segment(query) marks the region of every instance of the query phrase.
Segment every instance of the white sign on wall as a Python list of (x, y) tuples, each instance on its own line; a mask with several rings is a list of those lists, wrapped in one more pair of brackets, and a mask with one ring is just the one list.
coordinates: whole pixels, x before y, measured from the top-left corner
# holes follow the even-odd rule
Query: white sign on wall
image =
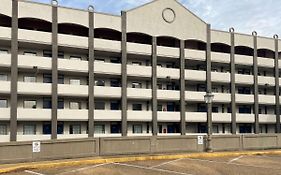
[(32, 143), (32, 147), (33, 153), (39, 153), (41, 150), (41, 142), (39, 141), (35, 141)]
[(198, 139), (198, 145), (203, 145), (204, 143), (204, 136), (198, 136), (197, 141)]

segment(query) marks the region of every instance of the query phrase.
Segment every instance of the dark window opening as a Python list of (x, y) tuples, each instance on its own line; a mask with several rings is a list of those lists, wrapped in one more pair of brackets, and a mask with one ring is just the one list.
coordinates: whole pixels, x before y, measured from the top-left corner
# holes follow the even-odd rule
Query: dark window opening
[(94, 30), (94, 34), (95, 38), (105, 39), (110, 40), (121, 41), (121, 32), (115, 30), (103, 28), (98, 28)]
[(67, 24), (63, 23), (65, 24), (58, 24), (58, 33), (72, 35), (87, 37), (88, 37), (89, 29), (86, 27), (80, 25), (74, 24)]
[(151, 44), (152, 42), (152, 37), (148, 35), (140, 33), (128, 33), (127, 36), (127, 41), (130, 42), (134, 43), (147, 44)]
[(50, 22), (39, 19), (31, 18), (19, 18), (18, 21), (18, 27), (21, 29), (31, 30), (47, 32), (52, 32), (52, 24)]

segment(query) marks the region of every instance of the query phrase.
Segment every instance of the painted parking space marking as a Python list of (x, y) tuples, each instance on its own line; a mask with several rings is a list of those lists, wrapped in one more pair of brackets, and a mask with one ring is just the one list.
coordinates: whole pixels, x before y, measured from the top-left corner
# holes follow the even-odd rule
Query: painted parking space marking
[(92, 166), (89, 166), (77, 169), (65, 172), (57, 174), (57, 175), (61, 175), (71, 173), (79, 172), (87, 170), (96, 168), (107, 165), (112, 164), (110, 163), (103, 163), (105, 164), (100, 164)]
[(28, 170), (23, 171), (30, 174), (39, 175), (44, 175), (44, 174), (32, 171)]
[(240, 159), (244, 157), (243, 155), (241, 156), (240, 156), (230, 160), (230, 161), (227, 162), (230, 163), (231, 163)]
[(149, 167), (151, 168), (155, 168), (165, 165), (175, 162), (182, 160), (184, 159), (182, 158), (180, 159), (178, 159), (166, 162), (153, 166)]

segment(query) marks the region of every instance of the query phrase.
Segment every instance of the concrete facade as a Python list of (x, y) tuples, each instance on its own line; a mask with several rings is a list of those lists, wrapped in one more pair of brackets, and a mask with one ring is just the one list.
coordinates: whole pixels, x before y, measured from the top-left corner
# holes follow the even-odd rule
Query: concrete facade
[[(49, 5), (19, 0), (2, 0), (0, 12), (0, 142), (42, 140), (74, 138), (160, 136), (195, 135), (209, 133), (215, 135), (258, 134), (267, 134), (280, 133), (280, 64), (281, 42), (276, 34), (273, 38), (260, 37), (255, 31), (252, 35), (236, 33), (232, 27), (228, 32), (215, 30), (175, 0), (156, 0), (131, 10), (124, 11), (118, 16), (95, 12), (93, 7), (84, 10), (61, 7), (55, 3)], [(212, 104), (205, 105), (204, 96), (207, 92), (214, 94), (214, 100)]]

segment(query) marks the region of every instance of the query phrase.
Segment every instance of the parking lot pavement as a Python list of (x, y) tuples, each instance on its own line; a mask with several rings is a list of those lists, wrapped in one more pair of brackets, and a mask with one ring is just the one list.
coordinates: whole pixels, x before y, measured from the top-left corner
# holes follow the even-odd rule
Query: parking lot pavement
[(33, 175), (31, 174), (40, 175), (74, 175), (78, 174), (85, 175), (145, 175), (217, 175), (269, 175), (281, 175), (281, 156), (273, 155), (247, 156), (240, 155), (235, 157), (227, 157), (205, 158), (186, 158), (170, 160), (161, 160), (141, 161), (117, 163), (108, 163), (93, 165), (76, 166), (68, 167), (53, 168), (41, 170), (40, 169), (26, 170), (21, 171), (7, 174), (8, 175)]

